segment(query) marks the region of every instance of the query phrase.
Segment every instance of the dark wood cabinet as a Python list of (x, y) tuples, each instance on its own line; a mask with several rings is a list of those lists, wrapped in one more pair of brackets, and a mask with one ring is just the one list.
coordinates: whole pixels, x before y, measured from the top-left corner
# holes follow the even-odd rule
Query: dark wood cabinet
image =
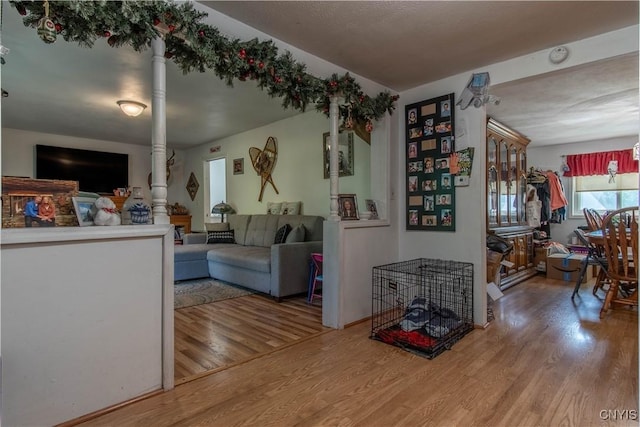
[(526, 148), (530, 141), (527, 137), (489, 117), (487, 125), (487, 231), (509, 240), (515, 247), (507, 259), (514, 266), (502, 268), (500, 288), (505, 289), (518, 283), (536, 274), (534, 262), (533, 228), (526, 225), (525, 208), (525, 199), (527, 180)]

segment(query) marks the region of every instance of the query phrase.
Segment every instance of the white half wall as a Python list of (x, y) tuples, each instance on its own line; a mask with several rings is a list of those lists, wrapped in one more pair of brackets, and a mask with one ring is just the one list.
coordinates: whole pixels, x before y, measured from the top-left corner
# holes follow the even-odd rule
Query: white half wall
[(2, 421), (9, 426), (55, 425), (129, 400), (153, 391), (173, 388), (173, 227), (162, 225), (144, 226), (86, 227), (60, 227), (36, 230), (22, 229), (2, 229), (1, 264), (2, 298)]

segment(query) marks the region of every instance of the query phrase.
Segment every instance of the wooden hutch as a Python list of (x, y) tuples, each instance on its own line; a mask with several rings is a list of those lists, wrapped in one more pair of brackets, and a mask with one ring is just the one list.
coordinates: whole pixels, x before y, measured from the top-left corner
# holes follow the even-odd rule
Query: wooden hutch
[(500, 289), (506, 289), (536, 274), (534, 259), (533, 228), (526, 225), (525, 210), (525, 199), (527, 184), (527, 173), (526, 148), (530, 141), (527, 137), (489, 117), (487, 125), (487, 231), (509, 240), (515, 247), (506, 260), (513, 263), (513, 267), (504, 267), (501, 276)]

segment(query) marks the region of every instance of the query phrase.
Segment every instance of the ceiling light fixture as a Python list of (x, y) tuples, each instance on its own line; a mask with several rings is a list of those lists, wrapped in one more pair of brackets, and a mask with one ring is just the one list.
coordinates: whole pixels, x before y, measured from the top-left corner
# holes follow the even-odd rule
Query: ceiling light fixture
[(118, 100), (117, 103), (123, 112), (127, 115), (133, 117), (139, 116), (147, 106), (144, 104), (136, 101), (124, 100)]

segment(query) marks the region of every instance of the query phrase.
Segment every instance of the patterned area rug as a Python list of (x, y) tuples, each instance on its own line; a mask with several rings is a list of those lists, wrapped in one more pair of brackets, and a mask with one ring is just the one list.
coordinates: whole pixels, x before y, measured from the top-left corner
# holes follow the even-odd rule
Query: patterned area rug
[(256, 292), (208, 278), (180, 282), (174, 284), (174, 308), (177, 309), (229, 299), (252, 294)]

